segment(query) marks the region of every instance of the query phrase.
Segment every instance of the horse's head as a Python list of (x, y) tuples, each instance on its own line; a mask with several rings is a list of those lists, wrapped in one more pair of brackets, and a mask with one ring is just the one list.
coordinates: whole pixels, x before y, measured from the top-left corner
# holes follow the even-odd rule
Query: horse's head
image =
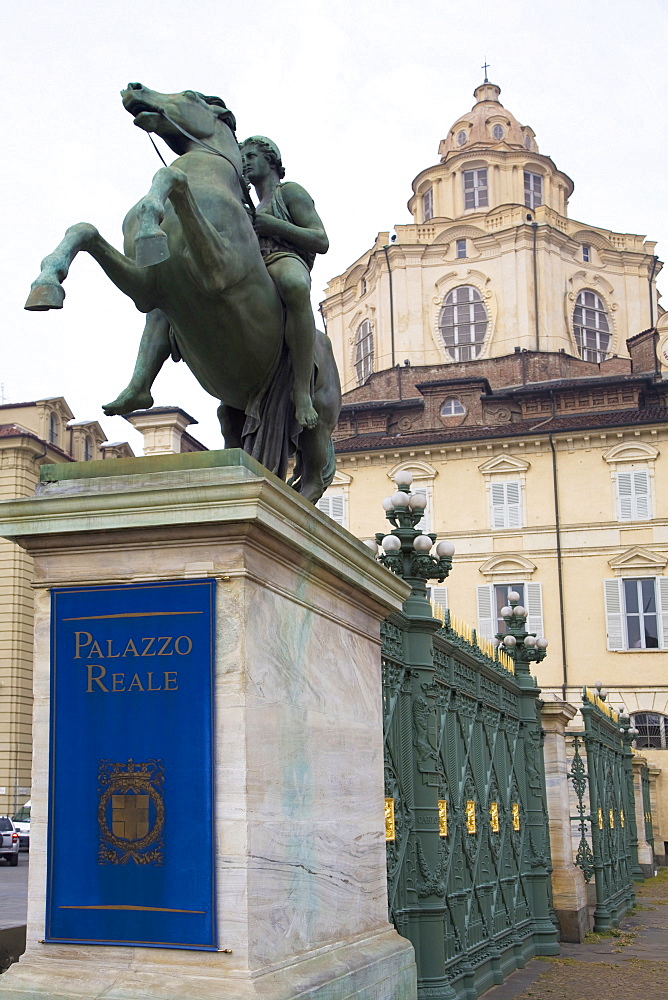
[(134, 117), (134, 124), (146, 131), (157, 133), (179, 156), (186, 152), (188, 140), (181, 129), (198, 139), (205, 141), (213, 139), (222, 122), (233, 131), (237, 128), (234, 116), (219, 97), (208, 97), (198, 92), (187, 90), (181, 93), (165, 94), (151, 90), (140, 83), (133, 82), (121, 94), (124, 107)]

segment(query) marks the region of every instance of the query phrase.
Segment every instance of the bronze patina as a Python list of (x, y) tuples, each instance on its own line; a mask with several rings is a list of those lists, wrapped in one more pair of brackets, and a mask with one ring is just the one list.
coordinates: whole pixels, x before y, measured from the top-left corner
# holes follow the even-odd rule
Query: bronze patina
[[(288, 281), (280, 294), (261, 253), (258, 237), (269, 235), (287, 237), (296, 254), (325, 252), (328, 240), (308, 194), (297, 185), (285, 185), (290, 220), (261, 221), (255, 233), (234, 117), (221, 99), (190, 91), (164, 95), (135, 82), (122, 92), (123, 105), (139, 127), (162, 138), (178, 157), (155, 174), (149, 193), (130, 210), (123, 223), (124, 253), (117, 251), (89, 222), (70, 226), (59, 246), (44, 260), (25, 307), (31, 310), (62, 308), (65, 293), (62, 284), (78, 251), (86, 250), (115, 284), (147, 317), (130, 385), (103, 409), (109, 416), (152, 406), (151, 385), (168, 356), (183, 358), (203, 388), (220, 401), (218, 415), (227, 446), (243, 448), (274, 473), (285, 479), (293, 455), (295, 460), (290, 483), (304, 498), (315, 503), (332, 480), (336, 468), (331, 437), (341, 406), (340, 382), (329, 339), (306, 324), (304, 297), (295, 302)], [(308, 268), (294, 259), (307, 277)]]

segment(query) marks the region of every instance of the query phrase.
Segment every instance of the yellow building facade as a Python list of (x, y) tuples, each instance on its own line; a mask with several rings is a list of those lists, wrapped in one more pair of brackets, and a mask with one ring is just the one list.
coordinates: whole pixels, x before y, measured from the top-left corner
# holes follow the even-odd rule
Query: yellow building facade
[[(428, 499), (425, 528), (456, 544), (452, 577), (432, 596), (488, 639), (504, 627), (499, 614), (511, 587), (529, 610), (529, 628), (549, 640), (549, 655), (536, 669), (543, 695), (580, 703), (581, 686), (601, 681), (614, 708), (623, 706), (635, 719), (644, 756), (667, 773), (668, 734), (668, 318), (658, 304), (656, 279), (661, 267), (652, 241), (569, 219), (568, 202), (574, 183), (539, 151), (534, 130), (521, 124), (499, 102), (500, 89), (487, 81), (476, 89), (473, 109), (457, 119), (439, 146), (440, 161), (417, 175), (408, 207), (414, 221), (379, 235), (374, 246), (329, 284), (321, 307), (344, 383), (344, 404), (336, 435), (338, 475), (320, 505), (358, 537), (370, 539), (387, 525), (380, 501), (393, 491), (393, 475), (407, 469)], [(661, 795), (655, 845), (660, 856), (668, 837), (668, 795)]]
[[(0, 814), (13, 815), (30, 796), (32, 752), (32, 670), (33, 622), (32, 559), (16, 543), (0, 538), (0, 596), (3, 612), (0, 624)], [(6, 500), (33, 496), (39, 478), (39, 468), (44, 464), (132, 456), (128, 443), (109, 443), (98, 421), (76, 421), (66, 401), (61, 396), (25, 403), (0, 405), (0, 500)]]

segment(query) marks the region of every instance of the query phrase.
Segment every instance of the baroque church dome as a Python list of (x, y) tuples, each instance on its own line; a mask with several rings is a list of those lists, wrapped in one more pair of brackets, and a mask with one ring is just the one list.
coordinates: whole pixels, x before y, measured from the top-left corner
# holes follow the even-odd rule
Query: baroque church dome
[(499, 101), (500, 87), (492, 83), (486, 81), (474, 90), (476, 102), (471, 110), (457, 119), (450, 130), (447, 137), (441, 141), (439, 148), (440, 161), (445, 163), (449, 154), (484, 148), (518, 149), (539, 152), (532, 129), (519, 123), (515, 117)]

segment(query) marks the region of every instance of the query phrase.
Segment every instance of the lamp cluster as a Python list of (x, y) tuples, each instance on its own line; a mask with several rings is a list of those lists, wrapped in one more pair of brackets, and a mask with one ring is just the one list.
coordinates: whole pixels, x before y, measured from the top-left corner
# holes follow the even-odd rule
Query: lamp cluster
[(546, 655), (548, 640), (526, 631), (527, 609), (519, 604), (520, 596), (517, 592), (511, 590), (508, 594), (508, 606), (501, 608), (501, 616), (506, 624), (507, 631), (503, 633), (497, 633), (495, 644), (503, 649), (514, 661), (516, 665), (542, 661)]
[(395, 476), (396, 492), (381, 502), (387, 518), (395, 529), (388, 534), (376, 533), (375, 541), (370, 540), (365, 543), (372, 549), (381, 563), (398, 575), (407, 578), (444, 580), (450, 572), (455, 546), (449, 541), (438, 541), (435, 534), (421, 532), (416, 526), (423, 517), (428, 501), (422, 493), (411, 493), (412, 474), (404, 470)]

